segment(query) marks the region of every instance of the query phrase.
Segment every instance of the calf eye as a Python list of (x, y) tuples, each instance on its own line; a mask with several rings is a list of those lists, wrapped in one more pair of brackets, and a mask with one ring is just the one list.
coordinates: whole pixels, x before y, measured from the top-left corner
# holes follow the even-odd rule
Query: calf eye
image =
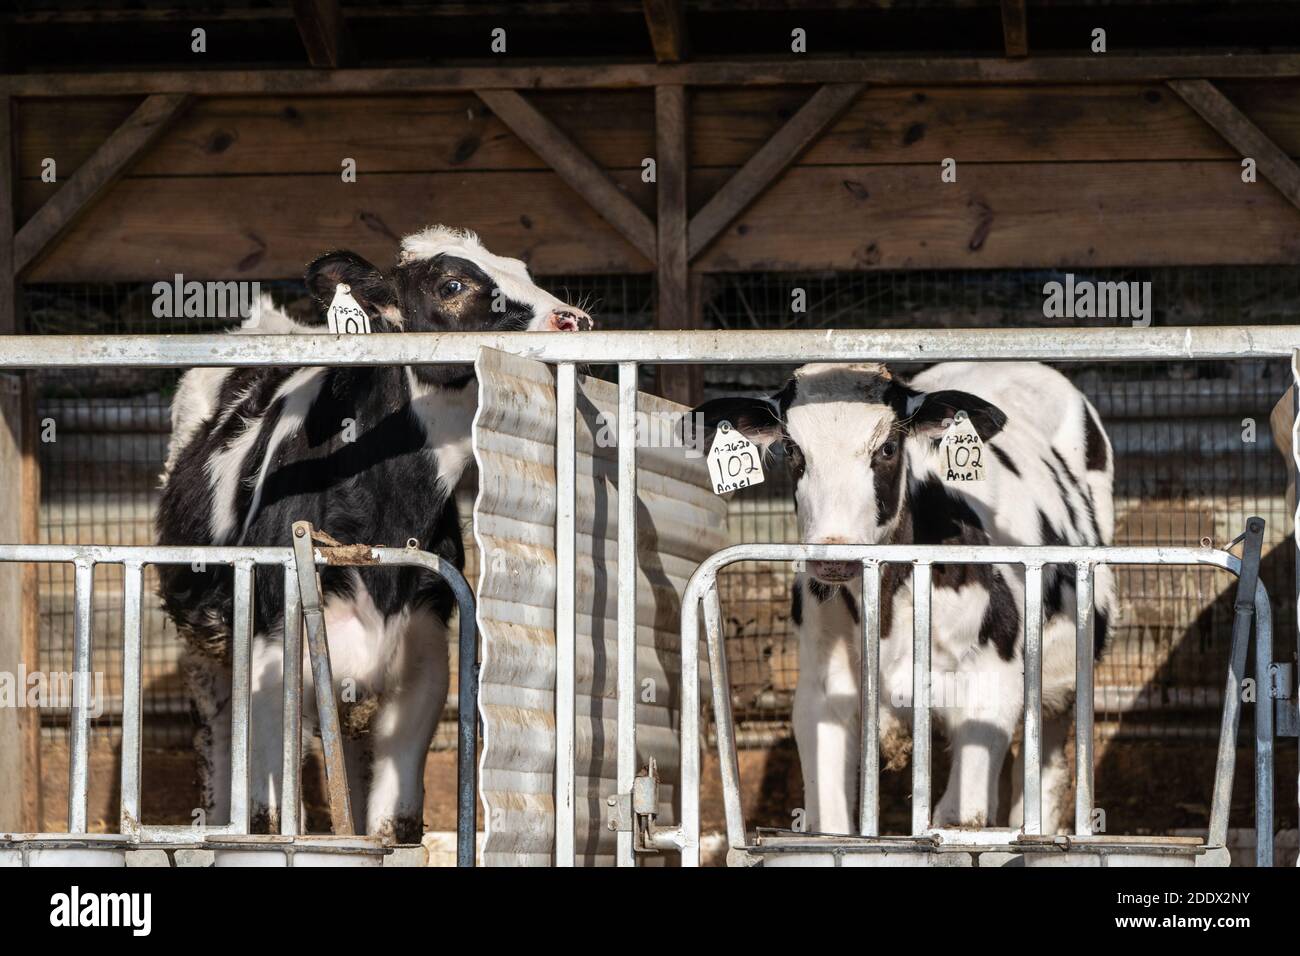
[(463, 285), (459, 280), (451, 279), (447, 279), (438, 289), (440, 296), (447, 298), (458, 294), (463, 290)]
[(897, 443), (890, 439), (881, 445), (877, 453), (880, 458), (887, 460), (892, 459), (897, 452)]

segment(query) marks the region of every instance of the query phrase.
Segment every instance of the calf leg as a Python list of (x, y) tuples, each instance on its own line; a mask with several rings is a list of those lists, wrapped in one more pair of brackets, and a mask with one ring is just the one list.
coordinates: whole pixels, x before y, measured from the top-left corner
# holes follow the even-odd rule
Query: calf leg
[(399, 642), (396, 657), (389, 672), (378, 710), (371, 725), (371, 777), (366, 809), (366, 833), (397, 843), (419, 843), (423, 834), (424, 769), (429, 748), (446, 700), (449, 681), (449, 667), (446, 625), (429, 613), (415, 614)]
[(223, 825), (229, 821), (230, 777), (230, 668), (193, 649), (186, 649), (181, 658), (181, 667), (197, 726), (194, 735), (201, 806), (194, 822), (200, 825)]
[(279, 639), (271, 639), (264, 635), (256, 635), (253, 641), (250, 678), (251, 692), (249, 778), (250, 831), (254, 833), (279, 833), (283, 762), (283, 642)]
[(793, 727), (804, 781), (805, 831), (844, 834), (854, 833), (852, 804), (856, 789), (860, 747), (858, 717), (859, 712), (857, 669), (851, 664), (845, 643), (824, 635), (801, 634), (799, 675), (793, 709)]
[(1000, 774), (1022, 707), (1013, 689), (1017, 686), (1018, 676), (1014, 665), (1001, 666), (985, 660), (983, 670), (962, 671), (959, 676), (964, 679), (957, 691), (962, 696), (946, 715), (952, 752), (952, 763), (945, 792), (935, 808), (932, 822), (936, 826), (986, 827), (995, 824)]
[[(1042, 745), (1041, 807), (1042, 811), (1042, 833), (1052, 835), (1069, 830), (1068, 819), (1074, 788), (1066, 754), (1066, 746), (1073, 721), (1069, 710), (1057, 714), (1045, 716), (1043, 722)], [(1022, 738), (1013, 763), (1011, 786), (1012, 802), (1008, 820), (1009, 826), (1018, 829), (1023, 826), (1024, 743)]]

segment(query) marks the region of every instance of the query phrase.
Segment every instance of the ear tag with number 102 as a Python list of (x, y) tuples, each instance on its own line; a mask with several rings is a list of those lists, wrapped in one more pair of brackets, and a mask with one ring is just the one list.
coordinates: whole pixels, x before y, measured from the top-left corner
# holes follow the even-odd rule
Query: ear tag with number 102
[(944, 482), (955, 483), (985, 480), (984, 444), (966, 412), (959, 410), (941, 438), (940, 453), (943, 457)]
[(371, 330), (370, 320), (368, 315), (350, 294), (350, 286), (344, 283), (336, 285), (335, 294), (327, 312), (329, 331), (335, 334), (369, 334)]
[(714, 492), (719, 495), (761, 483), (764, 479), (761, 463), (761, 452), (753, 442), (740, 432), (734, 429), (728, 421), (722, 421), (719, 425), (708, 455), (708, 466)]

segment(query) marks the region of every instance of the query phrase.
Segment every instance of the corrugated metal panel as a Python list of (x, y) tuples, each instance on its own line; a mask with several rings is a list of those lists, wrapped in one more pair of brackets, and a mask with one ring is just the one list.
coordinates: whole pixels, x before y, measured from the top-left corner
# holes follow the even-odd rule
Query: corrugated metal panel
[[(484, 348), (477, 363), (480, 402), (472, 434), (481, 487), (474, 511), (474, 535), (481, 554), (478, 600), (481, 649), (480, 706), (483, 728), (480, 780), (487, 832), (483, 858), (486, 865), (551, 865), (554, 825), (555, 552), (555, 392), (552, 369), (542, 363)], [(616, 447), (597, 447), (596, 436), (616, 435), (617, 389), (608, 382), (580, 377), (578, 386), (577, 465), (577, 859), (580, 864), (612, 864), (615, 838), (605, 826), (605, 797), (616, 789), (616, 636), (617, 524)], [(654, 756), (665, 784), (662, 823), (672, 821), (678, 760), (679, 607), (685, 583), (700, 561), (725, 545), (726, 504), (705, 486), (707, 474), (700, 459), (687, 459), (681, 448), (640, 447), (638, 454), (638, 679), (643, 690), (637, 713), (639, 766)], [(652, 416), (682, 412), (682, 406), (642, 393), (637, 409)]]

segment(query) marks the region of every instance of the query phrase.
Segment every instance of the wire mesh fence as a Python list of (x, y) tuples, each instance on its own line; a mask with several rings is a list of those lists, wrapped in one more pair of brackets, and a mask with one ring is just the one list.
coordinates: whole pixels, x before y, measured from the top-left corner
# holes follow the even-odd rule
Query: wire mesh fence
[[(1283, 642), (1294, 639), (1294, 565), (1285, 495), (1288, 468), (1270, 441), (1268, 414), (1290, 381), (1285, 362), (1101, 364), (1063, 368), (1098, 407), (1116, 448), (1117, 543), (1187, 545), (1207, 538), (1222, 547), (1257, 513), (1268, 521), (1264, 579), (1276, 600), (1277, 633)], [(168, 407), (178, 374), (167, 370), (90, 369), (41, 374), (38, 416), (42, 434), (41, 540), (56, 543), (150, 544), (169, 429)], [(708, 276), (703, 298), (705, 327), (739, 329), (886, 327), (896, 328), (1058, 326), (1129, 324), (1128, 318), (1055, 318), (1044, 315), (1044, 283), (1065, 280), (1058, 271), (922, 271)], [(1209, 572), (1180, 569), (1134, 569), (1117, 575), (1122, 614), (1098, 677), (1098, 717), (1124, 732), (1199, 733), (1213, 726), (1231, 613), (1226, 581)], [(741, 739), (763, 744), (786, 735), (798, 663), (789, 619), (791, 568), (744, 564), (725, 573), (720, 583)], [(1284, 324), (1300, 294), (1300, 267), (1092, 270), (1078, 279), (1151, 282), (1149, 322), (1156, 325)], [(155, 317), (150, 285), (25, 286), (26, 328), (41, 334), (209, 331), (233, 324), (228, 320)], [(160, 611), (151, 604), (144, 630), (146, 745), (188, 746), (188, 703), (176, 669), (180, 641)], [(649, 277), (546, 277), (541, 284), (592, 312), (602, 328), (646, 328), (653, 323), (653, 289)], [(729, 534), (736, 542), (795, 541), (794, 506), (784, 468), (777, 466), (765, 484), (733, 496)], [(102, 568), (95, 587), (96, 670), (105, 674), (107, 708), (97, 727), (114, 732), (120, 675), (120, 571)], [(49, 670), (71, 667), (72, 568), (48, 567), (39, 571), (42, 666)], [(788, 376), (794, 366), (716, 366), (705, 369), (706, 396), (739, 392), (769, 394)], [(316, 308), (297, 281), (261, 285), (292, 314), (306, 316)], [(476, 580), (467, 487), (461, 495), (471, 585)], [(54, 708), (45, 717), (47, 733), (61, 733), (62, 715)]]

